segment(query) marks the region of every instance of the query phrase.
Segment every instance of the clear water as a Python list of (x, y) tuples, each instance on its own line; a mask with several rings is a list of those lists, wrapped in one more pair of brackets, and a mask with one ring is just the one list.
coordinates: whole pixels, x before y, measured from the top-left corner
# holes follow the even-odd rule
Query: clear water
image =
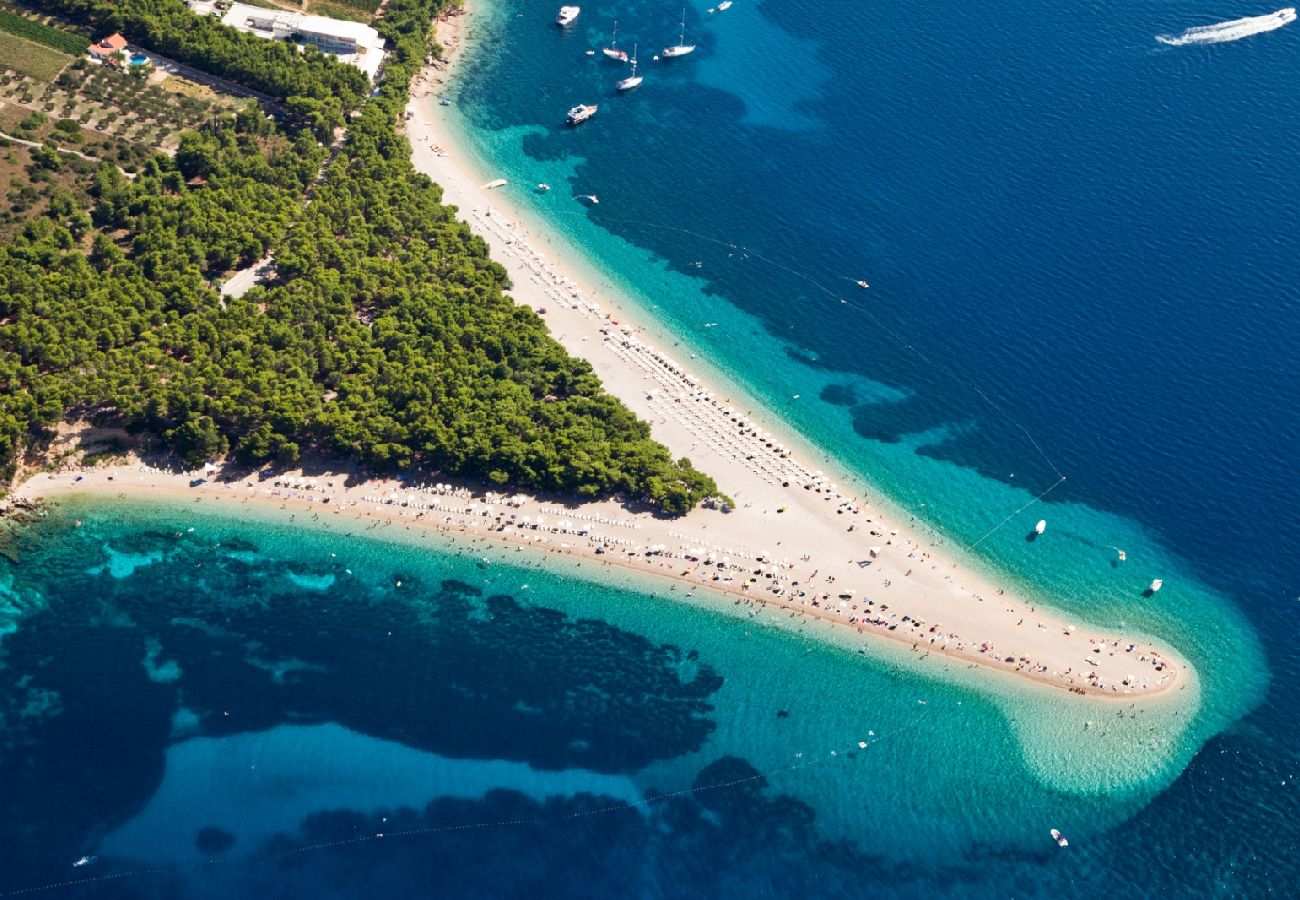
[[(1294, 27), (1228, 44), (1166, 48), (1154, 36), (1267, 9), (1137, 3), (1079, 6), (750, 3), (688, 13), (693, 57), (646, 65), (639, 91), (615, 97), (616, 66), (587, 56), (618, 16), (621, 46), (671, 44), (679, 7), (588, 6), (567, 34), (549, 24), (554, 13), (500, 0), (481, 16), (453, 106), (434, 108), (473, 145), (484, 175), (556, 188), (513, 198), (582, 252), (609, 301), (616, 290), (657, 318), (662, 338), (733, 376), (827, 456), (827, 470), (869, 482), (965, 547), (1055, 481), (1058, 468), (1069, 480), (979, 545), (972, 558), (1073, 613), (1171, 639), (1201, 673), (1196, 707), (1136, 714), (1053, 703), (946, 672), (942, 684), (921, 678), (882, 648), (870, 652), (641, 583), (590, 582), (583, 570), (541, 571), (523, 558), (440, 544), (414, 552), (408, 534), (313, 533), (302, 520), (223, 519), (201, 509), (84, 506), (61, 511), (9, 543), (17, 564), (1, 563), (1, 892), (86, 878), (60, 892), (90, 896), (863, 896), (1291, 893), (1297, 883), (1296, 721), (1298, 492), (1288, 461), (1297, 442), (1300, 117), (1291, 95), (1300, 67)], [(579, 130), (560, 126), (569, 106), (597, 100), (602, 112)], [(1153, 576), (1166, 579), (1157, 601), (1138, 597)], [(1031, 545), (1023, 535), (1043, 516), (1050, 531)], [(1063, 852), (1045, 834), (1053, 826), (1072, 838)]]
[[(543, 569), (525, 554), (332, 520), (306, 521), (275, 510), (236, 517), (197, 506), (78, 500), (9, 540), (5, 602), (20, 624), (5, 640), (0, 694), (4, 867), (0, 891), (77, 881), (60, 891), (89, 896), (352, 896), (384, 889), (402, 897), (434, 890), (456, 896), (620, 895), (675, 896), (874, 892), (908, 895), (955, 887), (976, 895), (996, 887), (979, 873), (995, 864), (1000, 879), (1102, 871), (1109, 846), (1181, 768), (1178, 749), (1160, 746), (1173, 732), (1158, 716), (1101, 705), (1061, 713), (1060, 703), (1022, 700), (1013, 710), (979, 690), (927, 681), (898, 665), (829, 645), (818, 634), (645, 583), (587, 582), (577, 568)], [(1148, 761), (1148, 776), (1111, 789), (1062, 791), (1037, 775), (1013, 719), (1069, 727), (1096, 755)], [(1069, 833), (1079, 851), (1063, 859), (1046, 834), (1051, 826)]]

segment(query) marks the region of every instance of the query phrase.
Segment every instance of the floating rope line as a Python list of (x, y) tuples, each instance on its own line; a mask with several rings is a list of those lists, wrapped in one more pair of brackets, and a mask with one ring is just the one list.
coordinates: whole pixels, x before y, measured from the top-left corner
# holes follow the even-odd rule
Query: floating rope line
[[(744, 259), (753, 258), (805, 282), (830, 298), (864, 316), (881, 331), (888, 335), (898, 346), (957, 383), (969, 389), (1011, 426), (1020, 432), (1041, 459), (1058, 479), (1054, 484), (967, 547), (974, 549), (1018, 514), (1039, 501), (1066, 480), (1066, 476), (1047, 454), (1042, 446), (1025, 425), (1014, 418), (984, 390), (968, 378), (933, 358), (909, 341), (891, 325), (880, 318), (865, 304), (841, 295), (810, 273), (793, 268), (743, 244), (724, 240), (683, 227), (633, 219), (624, 219), (602, 215), (594, 218), (584, 213), (560, 211), (559, 215), (580, 217), (596, 223), (607, 222), (681, 233), (702, 241), (740, 253)], [(857, 279), (846, 274), (837, 278), (857, 284)]]
[(855, 751), (864, 750), (917, 728), (928, 715), (923, 712), (901, 727), (882, 736), (869, 732), (868, 738), (830, 751), (822, 756), (805, 759), (803, 753), (795, 753), (796, 762), (728, 781), (686, 788), (637, 800), (568, 814), (555, 818), (518, 818), (444, 825), (367, 834), (354, 837), (308, 845), (272, 854), (249, 853), (225, 857), (215, 857), (196, 861), (58, 881), (36, 886), (0, 892), (0, 897), (17, 897), (91, 884), (155, 875), (174, 875), (203, 868), (261, 860), (277, 860), (295, 856), (386, 840), (425, 837), (438, 834), (523, 826), (544, 826), (646, 807), (676, 797), (732, 788), (784, 773), (799, 771), (834, 761)]
[(974, 542), (968, 545), (968, 550), (973, 550), (986, 539), (1001, 529), (1021, 513), (1038, 502), (1049, 493), (1067, 479), (1063, 474), (1052, 486), (1011, 513), (1000, 522)]

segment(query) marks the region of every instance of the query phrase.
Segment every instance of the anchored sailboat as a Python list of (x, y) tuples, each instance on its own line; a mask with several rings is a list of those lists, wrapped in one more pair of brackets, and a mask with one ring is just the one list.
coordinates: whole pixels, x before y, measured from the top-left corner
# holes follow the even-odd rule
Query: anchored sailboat
[(615, 20), (610, 46), (602, 48), (602, 52), (605, 57), (624, 63), (628, 62), (628, 56), (626, 52), (617, 48), (617, 20)]
[(626, 91), (637, 87), (643, 82), (643, 76), (637, 75), (637, 57), (636, 52), (637, 46), (634, 42), (634, 51), (631, 59), (632, 71), (632, 75), (619, 81), (616, 86), (619, 91)]
[(696, 48), (695, 44), (686, 45), (684, 40), (685, 26), (685, 9), (683, 9), (682, 15), (680, 36), (678, 45), (672, 47), (664, 48), (661, 54), (665, 57), (678, 57), (687, 55), (693, 52)]

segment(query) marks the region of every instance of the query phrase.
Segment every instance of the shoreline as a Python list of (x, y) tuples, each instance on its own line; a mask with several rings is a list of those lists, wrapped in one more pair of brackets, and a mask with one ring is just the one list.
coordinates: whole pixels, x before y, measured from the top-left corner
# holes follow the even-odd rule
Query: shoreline
[(678, 456), (690, 456), (738, 505), (729, 513), (700, 508), (675, 521), (628, 511), (615, 502), (560, 503), (517, 494), (493, 497), (440, 486), (420, 491), (387, 478), (344, 487), (348, 472), (316, 477), (286, 474), (261, 482), (254, 476), (194, 486), (194, 473), (165, 472), (133, 463), (123, 479), (105, 467), (87, 469), (79, 476), (35, 475), (16, 488), (15, 496), (29, 499), (88, 491), (251, 502), (463, 534), (623, 567), (725, 597), (835, 624), (847, 635), (878, 635), (893, 649), (909, 643), (920, 659), (931, 654), (1076, 694), (1132, 700), (1171, 696), (1196, 683), (1194, 670), (1163, 643), (1141, 635), (1124, 636), (1072, 621), (1071, 615), (1005, 594), (995, 574), (984, 573), (913, 516), (911, 525), (873, 490), (860, 497), (801, 460), (828, 458), (785, 428), (761, 405), (737, 391), (724, 374), (705, 366), (706, 379), (697, 378), (642, 338), (656, 335), (629, 301), (607, 312), (579, 276), (600, 265), (565, 257), (563, 243), (539, 233), (554, 261), (535, 249), (507, 197), (485, 188), (452, 150), (450, 129), (438, 127), (432, 94), (451, 80), (463, 58), (468, 14), (440, 18), (436, 34), (448, 47), (446, 57), (424, 68), (415, 83), (405, 122), (416, 168), (428, 175), (511, 275), (513, 300), (545, 313), (551, 334), (573, 355), (588, 360), (606, 389), (651, 425), (652, 435)]
[[(988, 669), (1022, 684), (1034, 684), (1095, 698), (1144, 702), (1171, 697), (1174, 687), (1187, 687), (1183, 665), (1166, 653), (1141, 647), (1128, 652), (1110, 642), (1114, 639), (1088, 630), (1062, 632), (1080, 657), (1090, 649), (1097, 655), (1096, 671), (1115, 668), (1113, 660), (1149, 676), (1131, 685), (1110, 684), (1085, 676), (1082, 668), (1068, 674), (1020, 662), (1006, 663), (1001, 652), (960, 639), (955, 630), (901, 612), (882, 600), (876, 609), (855, 597), (838, 595), (832, 575), (811, 594), (796, 590), (811, 561), (779, 561), (740, 544), (714, 550), (676, 529), (692, 519), (662, 520), (645, 513), (630, 513), (615, 501), (560, 506), (558, 502), (522, 494), (487, 495), (450, 484), (413, 487), (394, 479), (357, 480), (354, 472), (304, 474), (300, 470), (272, 476), (248, 475), (222, 480), (219, 470), (207, 474), (158, 469), (131, 458), (128, 462), (34, 474), (15, 489), (12, 499), (34, 502), (80, 496), (135, 500), (209, 501), (230, 512), (249, 506), (325, 518), (353, 521), (374, 528), (402, 525), (405, 531), (470, 539), (472, 545), (529, 551), (576, 567), (589, 562), (665, 581), (687, 601), (703, 590), (734, 604), (836, 627), (845, 638), (864, 637), (863, 650), (882, 660), (886, 647), (897, 652), (912, 643), (918, 665), (935, 656), (924, 675), (951, 682), (947, 662)], [(873, 648), (868, 635), (889, 639)], [(905, 604), (906, 596), (889, 596), (889, 600)], [(1034, 636), (1047, 633), (1041, 623)], [(698, 605), (709, 607), (706, 594)]]

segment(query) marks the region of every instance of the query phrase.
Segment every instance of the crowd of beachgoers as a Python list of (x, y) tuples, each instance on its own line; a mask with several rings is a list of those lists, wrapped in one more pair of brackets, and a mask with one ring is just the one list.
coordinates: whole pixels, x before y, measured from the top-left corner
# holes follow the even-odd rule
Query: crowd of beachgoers
[[(893, 529), (883, 530), (863, 506), (814, 473), (791, 489), (817, 496), (845, 522), (845, 531), (862, 528), (881, 543), (849, 563), (805, 553), (793, 559), (746, 540), (718, 539), (728, 529), (715, 527), (713, 538), (693, 524), (628, 510), (611, 501), (570, 506), (524, 494), (476, 490), (460, 484), (357, 477), (341, 473), (312, 477), (296, 472), (223, 475), (219, 466), (197, 473), (138, 464), (130, 468), (70, 470), (29, 482), (32, 495), (55, 494), (53, 481), (67, 488), (115, 488), (126, 496), (147, 488), (174, 495), (275, 505), (316, 519), (337, 515), (368, 521), (368, 528), (431, 529), (457, 537), (466, 537), (486, 555), (497, 541), (537, 551), (592, 559), (672, 578), (693, 594), (701, 588), (726, 592), (753, 617), (769, 625), (800, 625), (787, 620), (803, 618), (837, 623), (863, 633), (874, 632), (911, 644), (912, 650), (1014, 671), (1082, 693), (1129, 696), (1165, 687), (1175, 674), (1161, 653), (1112, 637), (1078, 634), (1079, 666), (1062, 666), (1001, 649), (1010, 639), (976, 639), (956, 632), (912, 608), (915, 590), (891, 590), (899, 577), (907, 581), (924, 567), (950, 583), (953, 578), (929, 549)], [(1005, 603), (1000, 614), (1021, 616), (1012, 630), (1062, 628), (1072, 636), (1077, 626), (1063, 626)], [(990, 626), (987, 633), (1007, 636), (1009, 622), (998, 621), (1000, 596), (978, 597)], [(1104, 657), (1126, 656), (1131, 664), (1122, 676), (1106, 678), (1095, 671)]]

